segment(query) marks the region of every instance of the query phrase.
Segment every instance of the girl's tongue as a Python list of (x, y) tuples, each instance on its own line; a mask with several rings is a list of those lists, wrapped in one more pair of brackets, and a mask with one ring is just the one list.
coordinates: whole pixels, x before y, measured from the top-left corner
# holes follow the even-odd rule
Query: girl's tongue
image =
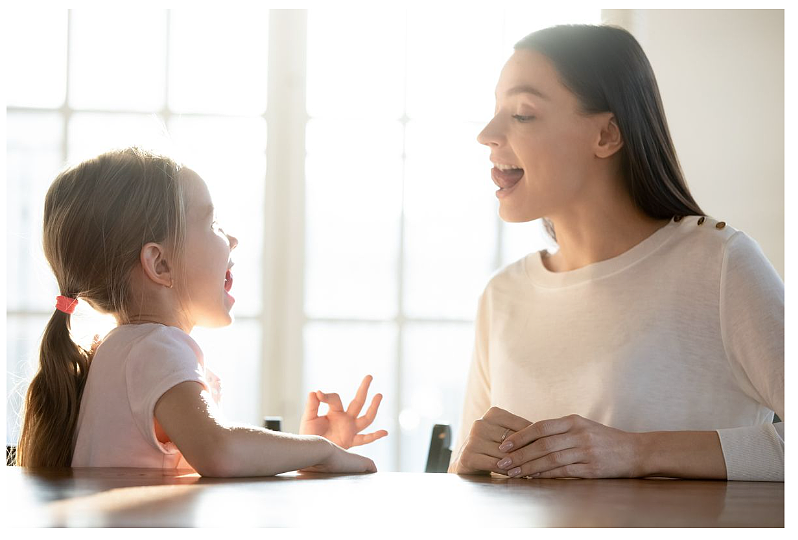
[(226, 274), (224, 288), (228, 293), (231, 289), (233, 282), (233, 278), (232, 274), (230, 270), (227, 270)]

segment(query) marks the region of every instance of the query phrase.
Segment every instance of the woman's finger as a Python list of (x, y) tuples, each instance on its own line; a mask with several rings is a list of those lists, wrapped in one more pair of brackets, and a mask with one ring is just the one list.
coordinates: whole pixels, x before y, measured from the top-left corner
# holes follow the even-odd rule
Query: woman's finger
[(521, 431), (532, 423), (529, 421), (523, 418), (498, 407), (491, 407), (482, 418), (492, 424), (498, 425), (506, 429), (508, 428), (515, 432)]
[(554, 419), (540, 421), (530, 425), (507, 437), (504, 442), (500, 444), (499, 449), (505, 452), (525, 446), (541, 438), (564, 433), (572, 429), (580, 417), (574, 415), (570, 415), (565, 417)]
[(460, 474), (466, 474), (480, 472), (494, 472), (498, 474), (507, 475), (507, 471), (500, 469), (496, 466), (496, 461), (495, 457), (465, 450), (458, 460), (458, 466), (456, 472)]
[(598, 477), (594, 474), (593, 469), (590, 465), (582, 463), (575, 463), (540, 473), (534, 478), (595, 478)]
[(359, 415), (366, 400), (369, 387), (373, 379), (372, 375), (367, 375), (363, 380), (354, 398), (347, 409), (347, 414), (356, 417)]
[(359, 434), (354, 437), (352, 444), (352, 446), (357, 446), (361, 445), (368, 444), (375, 441), (388, 435), (388, 432), (384, 430), (380, 430), (375, 432), (367, 434)]
[(540, 458), (506, 470), (506, 474), (512, 477), (527, 476), (531, 476), (570, 465), (585, 462), (585, 453), (582, 449), (574, 448), (550, 453)]
[(343, 412), (343, 406), (339, 396), (337, 393), (326, 394), (320, 391), (317, 391), (316, 394), (319, 400), (324, 403), (328, 404), (331, 411)]
[(378, 411), (382, 398), (382, 394), (376, 394), (372, 400), (371, 404), (365, 415), (360, 417), (356, 419), (355, 425), (358, 431), (364, 429), (370, 425), (374, 420)]
[(572, 433), (564, 433), (566, 434), (554, 435), (542, 438), (535, 441), (510, 453), (505, 457), (500, 460), (500, 469), (509, 470), (552, 453), (578, 447), (578, 440)]

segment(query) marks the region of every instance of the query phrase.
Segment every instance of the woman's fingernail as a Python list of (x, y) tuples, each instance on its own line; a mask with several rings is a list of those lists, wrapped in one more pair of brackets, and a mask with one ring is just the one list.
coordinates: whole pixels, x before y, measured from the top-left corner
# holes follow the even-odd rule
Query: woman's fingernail
[(510, 441), (505, 441), (500, 445), (499, 450), (499, 451), (506, 452), (513, 448), (513, 443)]
[(512, 477), (518, 476), (521, 472), (521, 468), (520, 467), (516, 467), (508, 472), (508, 475)]
[(539, 477), (541, 473), (537, 472), (539, 473), (535, 473), (531, 475), (530, 474), (530, 478), (535, 478)]
[(497, 464), (499, 468), (504, 469), (508, 467), (512, 464), (512, 459), (508, 457), (500, 461)]

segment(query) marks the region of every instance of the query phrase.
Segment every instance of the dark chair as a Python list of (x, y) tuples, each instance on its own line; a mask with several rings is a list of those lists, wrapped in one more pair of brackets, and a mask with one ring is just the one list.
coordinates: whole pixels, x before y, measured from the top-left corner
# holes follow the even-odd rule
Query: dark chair
[(450, 450), (451, 441), (451, 429), (449, 425), (441, 424), (437, 424), (433, 427), (425, 473), (447, 473), (452, 451)]

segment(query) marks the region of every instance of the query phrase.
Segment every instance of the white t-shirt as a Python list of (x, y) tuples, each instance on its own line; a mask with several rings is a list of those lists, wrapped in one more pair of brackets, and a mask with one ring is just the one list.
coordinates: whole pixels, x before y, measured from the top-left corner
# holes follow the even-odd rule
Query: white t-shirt
[(773, 410), (784, 420), (784, 284), (757, 244), (743, 233), (707, 217), (700, 226), (696, 215), (673, 221), (622, 255), (572, 271), (555, 273), (545, 267), (538, 251), (500, 270), (488, 284), (480, 300), (476, 324), (476, 341), (455, 452), (457, 456), (473, 422), (494, 405), (534, 422), (574, 414), (626, 431), (718, 430), (729, 480), (784, 480), (784, 423), (772, 424)]
[(119, 326), (109, 333), (98, 348), (92, 362), (81, 402), (72, 467), (134, 467), (157, 468), (192, 468), (172, 442), (162, 443), (156, 439), (154, 424), (154, 407), (164, 393), (181, 382), (195, 381), (211, 392), (214, 400), (219, 400), (219, 379), (205, 368), (202, 351), (190, 336), (178, 328), (151, 323)]

